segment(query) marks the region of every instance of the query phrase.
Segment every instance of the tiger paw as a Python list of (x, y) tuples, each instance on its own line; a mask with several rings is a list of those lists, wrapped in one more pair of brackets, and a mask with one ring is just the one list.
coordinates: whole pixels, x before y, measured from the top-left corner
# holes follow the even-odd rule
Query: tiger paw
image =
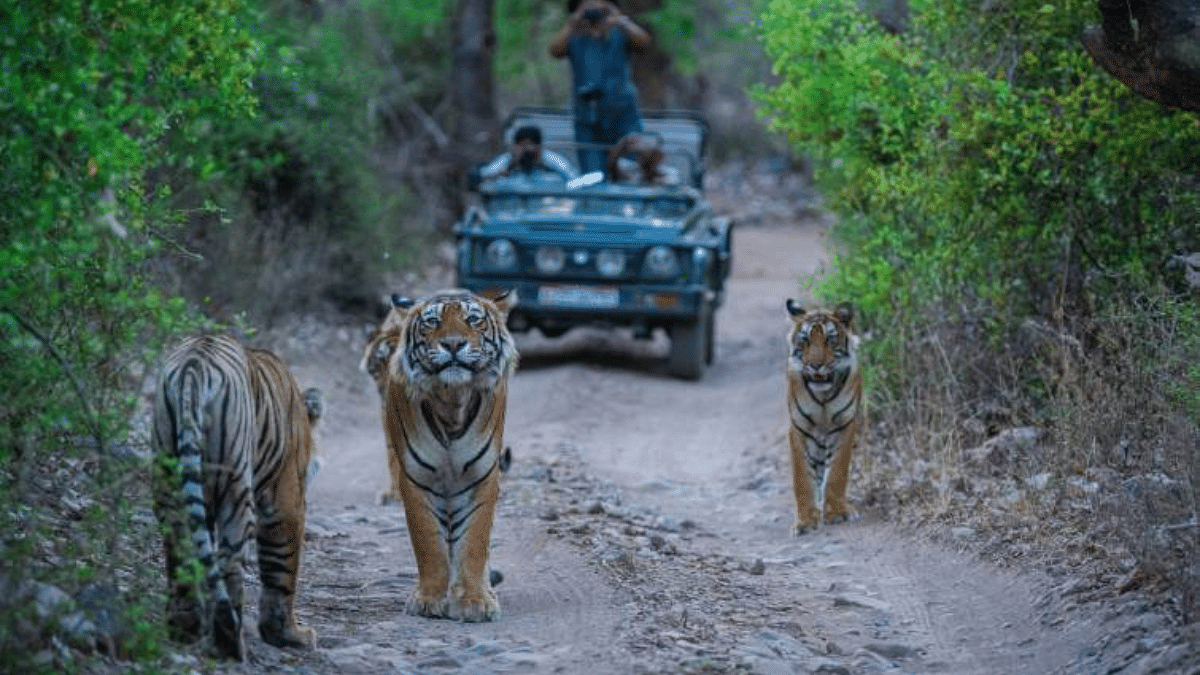
[(496, 597), (496, 592), (485, 585), (484, 589), (466, 589), (466, 587), (460, 587), (451, 591), (450, 612), (450, 618), (468, 622), (495, 621), (500, 618), (500, 604)]
[(470, 600), (459, 600), (451, 603), (449, 610), (449, 617), (465, 622), (482, 622), (499, 620), (501, 614), (499, 604), (494, 594), (489, 590), (483, 597)]
[(856, 521), (859, 517), (857, 513), (849, 510), (841, 510), (837, 511), (826, 511), (823, 521), (827, 524), (835, 524)]
[(805, 523), (797, 521), (792, 528), (792, 536), (798, 537), (817, 529), (817, 523)]
[(267, 621), (259, 624), (260, 635), (265, 642), (277, 647), (310, 650), (315, 649), (316, 635), (312, 628), (295, 625), (287, 626), (270, 625)]
[(214, 611), (214, 617), (213, 648), (216, 655), (220, 657), (244, 661), (246, 657), (246, 650), (245, 639), (242, 633), (242, 615), (240, 610), (228, 600), (217, 602)]
[(423, 597), (415, 593), (406, 604), (405, 610), (408, 614), (432, 618), (445, 618), (447, 615), (447, 604), (445, 599), (441, 597), (435, 598)]

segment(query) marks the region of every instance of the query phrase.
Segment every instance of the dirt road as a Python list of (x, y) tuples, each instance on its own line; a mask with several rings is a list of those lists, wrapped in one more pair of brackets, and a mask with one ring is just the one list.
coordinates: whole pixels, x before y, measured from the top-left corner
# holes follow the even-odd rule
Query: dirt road
[(495, 531), (493, 564), (506, 578), (497, 589), (504, 616), (496, 623), (465, 624), (406, 616), (402, 610), (416, 575), (401, 508), (379, 505), (377, 495), (388, 483), (377, 396), (372, 383), (357, 368), (360, 331), (338, 330), (317, 357), (291, 357), (300, 381), (323, 385), (330, 403), (318, 437), (327, 459), (310, 492), (308, 541), (298, 613), (319, 635), (319, 651), (306, 654), (280, 651), (251, 640), (252, 661), (236, 672), (357, 673), (953, 673), (961, 675), (1091, 672), (1088, 659), (1104, 630), (1097, 619), (1062, 608), (1045, 578), (997, 569), (966, 556), (900, 536), (887, 525), (864, 520), (793, 539), (784, 393), (785, 298), (798, 293), (798, 278), (823, 263), (823, 226), (812, 220), (796, 224), (745, 224), (737, 233), (728, 302), (718, 315), (716, 363), (698, 384), (674, 380), (665, 374), (666, 339), (637, 343), (625, 334), (580, 330), (554, 342), (530, 335), (518, 339), (523, 364), (512, 382), (506, 436), (515, 458), (505, 482)]

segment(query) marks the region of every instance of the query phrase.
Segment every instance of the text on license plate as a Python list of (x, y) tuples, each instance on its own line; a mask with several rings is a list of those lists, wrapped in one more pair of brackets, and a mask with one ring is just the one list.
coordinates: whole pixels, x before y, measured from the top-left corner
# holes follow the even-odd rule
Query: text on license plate
[(541, 286), (538, 290), (538, 304), (545, 305), (591, 308), (611, 308), (619, 305), (619, 289), (606, 287), (547, 286)]

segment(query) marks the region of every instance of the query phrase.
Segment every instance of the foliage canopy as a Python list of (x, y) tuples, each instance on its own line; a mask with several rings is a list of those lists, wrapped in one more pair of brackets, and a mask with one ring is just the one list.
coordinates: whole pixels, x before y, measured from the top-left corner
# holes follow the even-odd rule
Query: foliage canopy
[[(137, 549), (128, 539), (155, 533), (128, 519), (145, 473), (123, 438), (139, 395), (143, 364), (154, 361), (164, 339), (182, 326), (197, 324), (185, 314), (183, 304), (156, 290), (148, 281), (151, 261), (174, 248), (174, 225), (181, 218), (170, 203), (178, 178), (207, 176), (217, 168), (214, 143), (198, 143), (182, 134), (197, 118), (249, 118), (257, 107), (250, 80), (261, 47), (248, 31), (241, 0), (213, 0), (202, 5), (174, 0), (49, 0), (35, 3), (4, 3), (0, 10), (4, 33), (0, 40), (0, 157), (4, 157), (0, 196), (0, 369), (7, 388), (0, 412), (0, 546), (10, 590), (28, 576), (73, 587), (109, 576), (117, 567), (137, 568), (124, 557)], [(69, 663), (19, 663), (36, 640), (6, 601), (0, 604), (0, 647), (13, 667), (26, 672), (69, 670)], [(132, 578), (129, 632), (116, 637), (125, 652), (153, 653), (163, 636), (143, 619), (155, 589), (145, 588), (146, 578)]]
[[(1035, 0), (969, 5), (941, 0), (914, 1), (908, 31), (893, 35), (847, 0), (775, 0), (764, 14), (764, 39), (780, 82), (757, 92), (774, 128), (786, 133), (799, 150), (818, 160), (817, 178), (846, 220), (839, 233), (846, 248), (840, 265), (822, 289), (831, 296), (853, 298), (877, 325), (890, 327), (906, 316), (938, 320), (983, 320), (997, 338), (1023, 318), (1048, 319), (1061, 326), (1098, 308), (1105, 298), (1165, 284), (1179, 291), (1180, 275), (1169, 266), (1173, 255), (1200, 250), (1200, 200), (1193, 171), (1200, 161), (1200, 122), (1195, 115), (1172, 113), (1138, 97), (1096, 68), (1077, 40), (1083, 26), (1096, 20), (1094, 1), (1076, 0), (1051, 5)], [(900, 350), (904, 338), (898, 340), (879, 347)]]

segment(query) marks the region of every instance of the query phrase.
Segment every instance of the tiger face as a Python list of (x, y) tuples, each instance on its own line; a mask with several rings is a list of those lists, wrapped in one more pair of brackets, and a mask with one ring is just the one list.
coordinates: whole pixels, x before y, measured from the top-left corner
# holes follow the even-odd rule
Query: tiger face
[(410, 385), (426, 390), (441, 387), (459, 387), (469, 385), (491, 387), (516, 368), (516, 351), (505, 325), (509, 308), (515, 301), (515, 294), (507, 293), (492, 301), (459, 289), (441, 292), (405, 308), (400, 308), (401, 342), (405, 348), (401, 350), (391, 368), (394, 373), (400, 368)]
[(789, 370), (798, 374), (809, 393), (818, 401), (827, 401), (843, 388), (848, 377), (856, 367), (854, 350), (856, 339), (849, 329), (853, 314), (853, 307), (848, 303), (840, 304), (833, 312), (821, 311), (807, 312), (789, 299), (787, 307), (794, 324), (789, 336), (790, 351)]

